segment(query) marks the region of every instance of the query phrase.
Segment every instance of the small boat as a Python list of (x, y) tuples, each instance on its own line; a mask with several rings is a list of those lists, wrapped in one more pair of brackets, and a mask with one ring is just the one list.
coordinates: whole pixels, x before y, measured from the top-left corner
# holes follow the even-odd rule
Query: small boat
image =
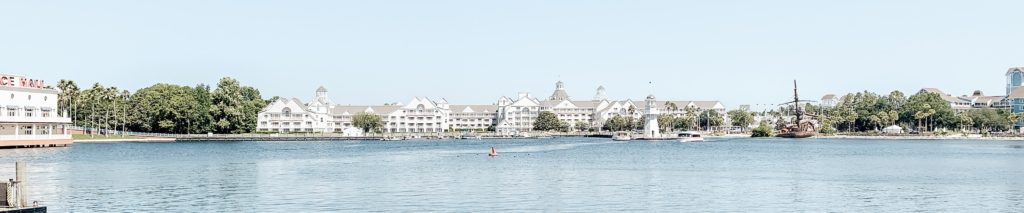
[(628, 141), (632, 140), (631, 134), (628, 132), (621, 131), (615, 133), (612, 138), (613, 141)]
[(493, 146), (490, 148), (490, 152), (488, 153), (488, 157), (489, 156), (493, 157), (498, 155), (494, 147)]
[(679, 141), (682, 142), (700, 142), (704, 141), (704, 139), (700, 133), (692, 132), (684, 132), (679, 134), (678, 135)]

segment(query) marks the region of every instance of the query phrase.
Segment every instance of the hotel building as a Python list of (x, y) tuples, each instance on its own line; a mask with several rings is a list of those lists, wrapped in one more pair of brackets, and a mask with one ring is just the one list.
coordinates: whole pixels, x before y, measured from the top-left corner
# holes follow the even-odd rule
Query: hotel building
[[(552, 95), (543, 100), (534, 97), (528, 93), (520, 93), (514, 98), (501, 96), (494, 105), (450, 105), (446, 99), (433, 100), (426, 98), (416, 97), (405, 104), (398, 103), (372, 106), (355, 106), (334, 104), (327, 96), (327, 89), (320, 87), (310, 102), (303, 102), (297, 98), (276, 100), (271, 103), (258, 114), (257, 130), (261, 132), (302, 132), (359, 134), (360, 130), (356, 129), (352, 123), (352, 117), (360, 113), (367, 113), (380, 116), (385, 123), (381, 131), (387, 133), (434, 134), (455, 131), (481, 131), (493, 128), (496, 132), (509, 135), (532, 130), (535, 121), (542, 111), (553, 112), (560, 120), (572, 125), (582, 122), (592, 127), (600, 128), (606, 120), (617, 115), (641, 119), (648, 102), (627, 100), (621, 101), (608, 100), (604, 87), (599, 87), (596, 94), (592, 100), (572, 100), (567, 93), (564, 83), (558, 81)], [(713, 110), (725, 116), (725, 107), (719, 101), (667, 101), (655, 103), (658, 111), (673, 116), (685, 116), (689, 107), (691, 112), (702, 113), (708, 110)]]
[(574, 127), (579, 122), (583, 122), (595, 128), (603, 127), (604, 122), (616, 115), (638, 119), (642, 119), (649, 103), (653, 103), (656, 110), (662, 114), (677, 117), (685, 116), (688, 111), (697, 114), (712, 110), (726, 117), (724, 105), (718, 101), (659, 101), (651, 102), (646, 100), (640, 101), (627, 100), (619, 101), (608, 100), (604, 86), (599, 86), (593, 99), (575, 101), (568, 96), (563, 82), (559, 81), (556, 85), (555, 90), (547, 100), (540, 100), (531, 96), (527, 93), (520, 94), (516, 100), (505, 97), (500, 98), (498, 104), (499, 108), (498, 125), (496, 129), (499, 133), (512, 134), (516, 132), (528, 131), (532, 129), (533, 123), (540, 111), (551, 111), (562, 121)]
[(71, 121), (70, 117), (62, 116), (57, 113), (58, 91), (49, 87), (45, 87), (42, 80), (30, 79), (24, 76), (0, 74), (0, 101), (0, 108), (2, 112), (0, 116), (0, 147), (31, 147), (64, 146), (72, 144), (72, 138), (69, 132)]

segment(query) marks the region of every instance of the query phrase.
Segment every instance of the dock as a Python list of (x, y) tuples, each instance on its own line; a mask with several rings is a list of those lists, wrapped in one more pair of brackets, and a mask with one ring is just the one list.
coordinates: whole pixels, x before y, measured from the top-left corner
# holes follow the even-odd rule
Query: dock
[(0, 213), (46, 213), (47, 211), (47, 207), (43, 206), (39, 207), (35, 207), (15, 208), (8, 208), (0, 207)]

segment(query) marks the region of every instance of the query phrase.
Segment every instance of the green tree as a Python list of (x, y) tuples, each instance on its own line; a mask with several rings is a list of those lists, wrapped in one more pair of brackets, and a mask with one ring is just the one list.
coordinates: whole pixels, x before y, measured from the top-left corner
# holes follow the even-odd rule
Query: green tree
[(673, 112), (678, 110), (679, 108), (677, 104), (673, 102), (667, 101), (666, 101), (664, 105), (669, 112)]
[[(975, 109), (960, 114), (966, 114), (970, 121), (973, 127), (984, 132), (1001, 131), (1005, 131), (1010, 129), (1014, 123), (1012, 113), (1007, 110), (1001, 109)], [(958, 117), (958, 120), (966, 120), (967, 118)]]
[(956, 116), (958, 123), (959, 130), (962, 131), (966, 132), (974, 123), (973, 119), (970, 115), (970, 113), (957, 113)]
[(58, 106), (57, 110), (58, 115), (65, 116), (69, 116), (74, 117), (70, 114), (74, 114), (74, 106), (76, 106), (73, 101), (77, 100), (80, 93), (79, 89), (77, 85), (74, 81), (61, 79), (58, 83), (57, 86), (59, 90), (58, 99)]
[(673, 128), (677, 130), (690, 130), (695, 127), (694, 126), (695, 119), (691, 117), (685, 116), (679, 116), (681, 117), (676, 117), (673, 122)]
[(543, 111), (538, 114), (538, 117), (534, 123), (533, 128), (534, 130), (543, 131), (548, 131), (557, 130), (561, 129), (562, 123), (558, 118), (557, 115), (549, 111)]
[(699, 123), (703, 124), (705, 124), (701, 126), (705, 127), (708, 130), (715, 126), (720, 126), (724, 124), (724, 119), (721, 114), (714, 110), (705, 110), (705, 112), (701, 113), (699, 119)]
[(572, 126), (578, 131), (589, 131), (590, 127), (590, 125), (588, 122), (582, 121), (578, 121)]
[(192, 88), (192, 92), (191, 103), (187, 111), (188, 115), (186, 122), (187, 129), (186, 133), (207, 133), (215, 131), (213, 124), (213, 115), (214, 111), (212, 111), (213, 99), (209, 86), (204, 84), (199, 84)]
[(752, 137), (770, 137), (774, 136), (774, 128), (773, 128), (766, 122), (761, 122), (761, 124), (757, 127), (752, 130)]
[(384, 122), (381, 116), (364, 112), (360, 112), (353, 116), (352, 121), (352, 125), (363, 130), (363, 132), (378, 132), (384, 127)]
[(133, 121), (128, 122), (134, 130), (146, 132), (173, 133), (186, 133), (188, 126), (188, 119), (192, 114), (191, 110), (194, 104), (193, 90), (188, 87), (162, 83), (147, 87), (139, 90), (131, 97), (130, 102), (133, 107), (129, 110), (129, 114), (133, 114)]
[(740, 110), (732, 110), (726, 113), (730, 118), (732, 126), (738, 126), (745, 131), (749, 125), (753, 124), (754, 120), (754, 116), (750, 113), (746, 111)]
[(946, 127), (951, 127), (956, 125), (956, 121), (953, 110), (948, 102), (943, 99), (939, 94), (928, 92), (921, 92), (914, 95), (910, 96), (905, 104), (901, 109), (902, 113), (901, 117), (909, 123), (916, 120), (919, 129), (923, 128), (923, 131), (931, 131), (935, 126)]
[(218, 133), (243, 133), (255, 131), (258, 112), (266, 105), (266, 101), (261, 98), (258, 90), (254, 88), (240, 85), (238, 81), (230, 77), (226, 77), (221, 79), (212, 95), (212, 106), (210, 107), (211, 115), (215, 120), (212, 122), (214, 131)]
[(660, 131), (667, 132), (671, 132), (675, 125), (674, 126), (675, 119), (670, 115), (665, 115), (663, 114), (658, 117), (657, 121), (660, 128)]
[(612, 131), (623, 131), (631, 128), (628, 120), (624, 117), (616, 114), (611, 118), (605, 121), (605, 123), (603, 127), (607, 130)]

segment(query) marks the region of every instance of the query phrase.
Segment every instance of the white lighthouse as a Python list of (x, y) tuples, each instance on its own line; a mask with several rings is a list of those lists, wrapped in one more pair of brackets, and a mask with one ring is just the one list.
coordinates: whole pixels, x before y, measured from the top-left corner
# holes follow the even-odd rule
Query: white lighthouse
[(643, 136), (648, 139), (661, 138), (660, 128), (658, 122), (659, 112), (657, 108), (655, 96), (652, 94), (646, 97), (645, 119), (645, 123)]

